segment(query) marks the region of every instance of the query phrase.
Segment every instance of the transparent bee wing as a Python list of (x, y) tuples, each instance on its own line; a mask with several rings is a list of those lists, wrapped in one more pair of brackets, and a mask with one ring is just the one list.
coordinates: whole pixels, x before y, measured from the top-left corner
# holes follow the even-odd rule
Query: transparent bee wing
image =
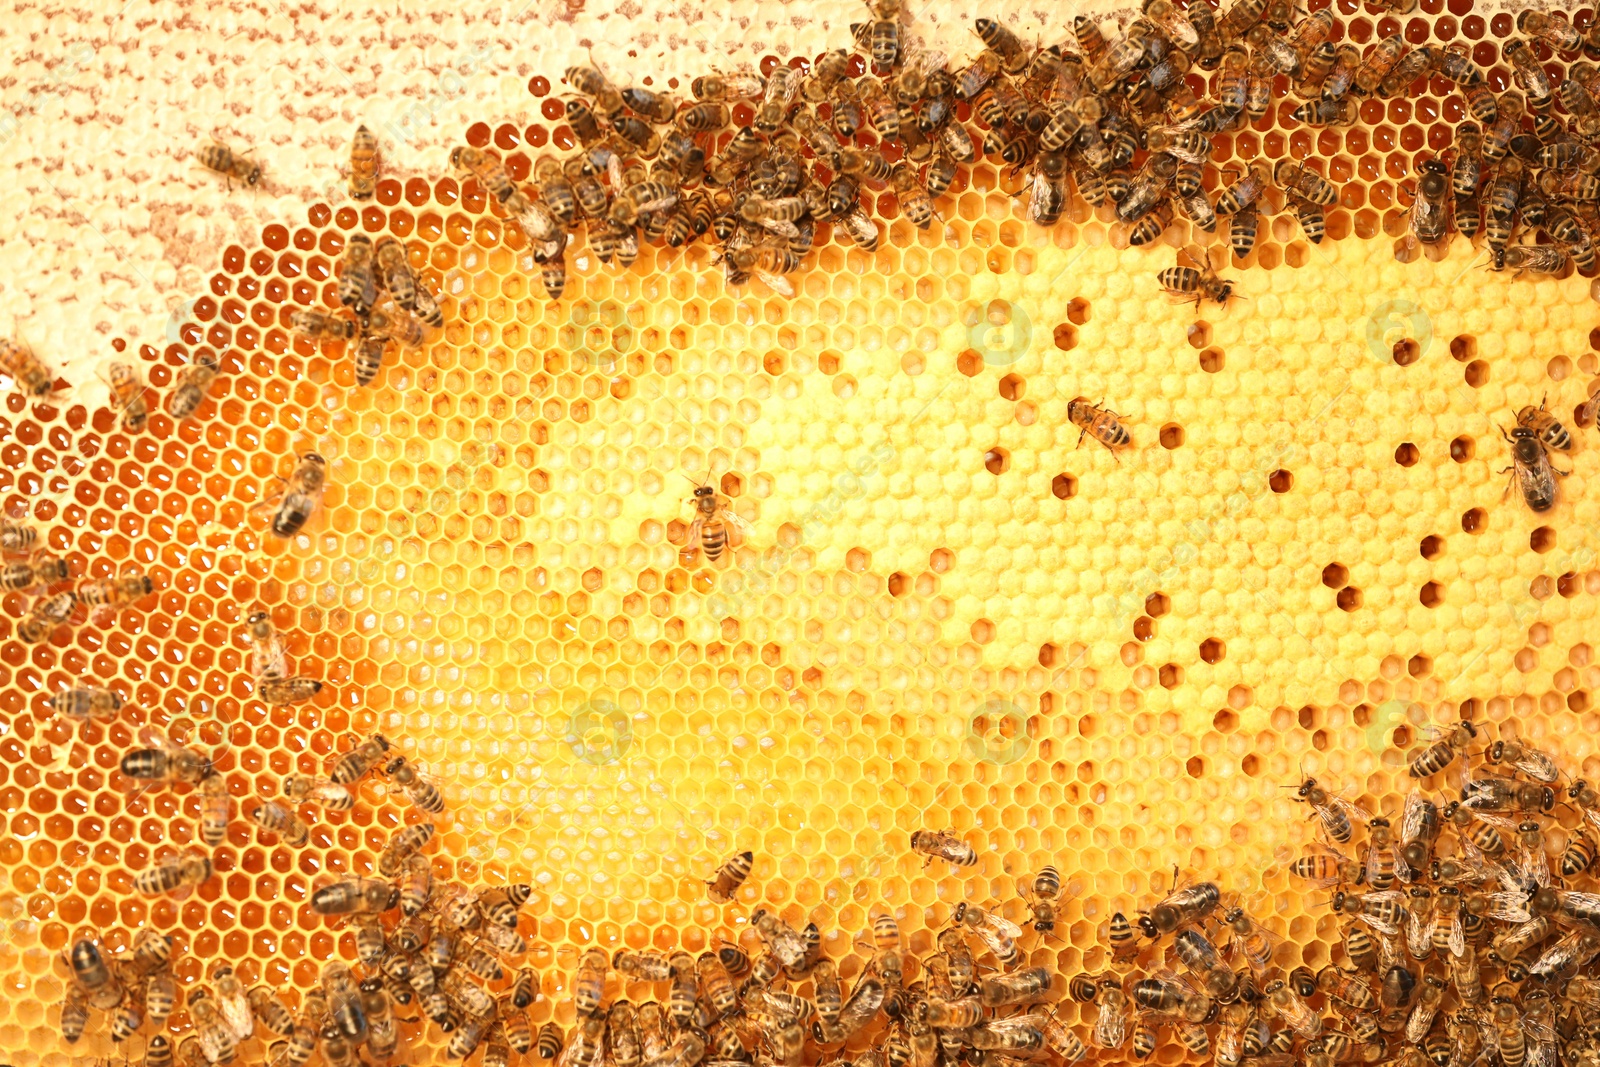
[(784, 277), (758, 268), (753, 271), (754, 275), (764, 282), (767, 286), (780, 295), (790, 298), (795, 297), (795, 290), (792, 284)]
[(1525, 748), (1522, 758), (1512, 763), (1516, 769), (1529, 777), (1546, 784), (1555, 782), (1560, 777), (1560, 771), (1552, 759), (1544, 753)]
[(704, 519), (697, 517), (691, 524), (687, 531), (684, 551), (692, 558), (699, 554), (701, 542), (701, 535), (704, 525)]
[(721, 509), (720, 518), (732, 531), (736, 531), (740, 538), (748, 537), (754, 533), (754, 526), (735, 512), (730, 505)]
[(1522, 924), (1531, 921), (1533, 917), (1528, 908), (1527, 892), (1516, 889), (1490, 894), (1491, 907), (1486, 917), (1496, 921)]

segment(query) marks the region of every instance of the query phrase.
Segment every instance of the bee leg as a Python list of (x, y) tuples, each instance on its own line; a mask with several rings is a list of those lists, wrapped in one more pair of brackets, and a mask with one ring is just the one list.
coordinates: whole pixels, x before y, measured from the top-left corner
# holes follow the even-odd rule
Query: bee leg
[(1075, 448), (1080, 447), (1083, 442), (1085, 435), (1086, 437), (1087, 430), (1085, 429), (1080, 433), (1080, 437)]

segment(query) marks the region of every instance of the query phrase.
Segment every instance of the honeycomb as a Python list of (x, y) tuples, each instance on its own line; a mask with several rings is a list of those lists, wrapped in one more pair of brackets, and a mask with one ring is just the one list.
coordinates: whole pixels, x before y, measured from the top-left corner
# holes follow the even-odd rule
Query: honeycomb
[[(366, 872), (409, 811), (405, 798), (369, 781), (353, 811), (319, 815), (309, 847), (295, 851), (235, 818), (212, 880), (186, 902), (138, 897), (132, 876), (191, 843), (199, 796), (190, 789), (125, 796), (116, 766), (145, 723), (214, 753), (237, 807), (381, 729), (444, 788), (451, 818), (429, 850), (438, 877), (533, 885), (523, 924), (545, 993), (530, 1018), (571, 1022), (571, 971), (585, 946), (702, 950), (720, 937), (753, 946), (752, 910), (817, 924), (847, 979), (860, 971), (871, 914), (889, 910), (920, 955), (960, 902), (993, 903), (1021, 923), (1018, 881), (1053, 862), (1066, 880), (1058, 939), (1029, 941), (1030, 958), (1068, 974), (1104, 966), (1107, 916), (1151, 904), (1173, 876), (1216, 879), (1284, 937), (1277, 963), (1325, 965), (1338, 930), (1284, 870), (1310, 835), (1286, 785), (1311, 772), (1379, 809), (1399, 795), (1407, 748), (1465, 714), (1558, 753), (1571, 775), (1598, 773), (1594, 428), (1585, 424), (1555, 511), (1538, 517), (1503, 489), (1508, 453), (1496, 430), (1541, 397), (1570, 422), (1600, 376), (1589, 279), (1519, 279), (1487, 272), (1466, 242), (1417, 258), (1404, 241), (1416, 157), (1445, 150), (1464, 105), (1449, 83), (1408, 99), (1365, 103), (1356, 127), (1312, 132), (1289, 120), (1290, 101), (1226, 145), (1234, 164), (1312, 155), (1342, 190), (1320, 246), (1278, 212), (1249, 260), (1226, 265), (1242, 298), (1223, 308), (1168, 302), (1153, 277), (1192, 236), (1182, 221), (1144, 249), (1080, 201), (1049, 231), (1028, 223), (1010, 175), (980, 164), (938, 205), (944, 225), (918, 232), (878, 193), (886, 240), (869, 256), (836, 236), (795, 279), (795, 298), (725, 283), (707, 248), (651, 249), (626, 273), (572, 252), (566, 297), (547, 302), (525, 243), (473, 181), (391, 173), (367, 208), (331, 199), (227, 248), (173, 344), (117, 336), (102, 357), (135, 361), (158, 391), (204, 348), (222, 368), (197, 418), (128, 436), (103, 404), (7, 396), (0, 474), (7, 514), (37, 523), (77, 577), (107, 577), (138, 564), (159, 589), (130, 609), (81, 622), (32, 647), (14, 637), (29, 598), (6, 593), (0, 660), (0, 861), (7, 936), (0, 945), (0, 1046), (12, 1064), (53, 1066), (124, 1056), (101, 1019), (69, 1050), (56, 1027), (67, 971), (57, 955), (83, 929), (120, 951), (146, 925), (174, 935), (186, 984), (229, 960), (248, 984), (305, 992), (329, 958), (354, 959), (353, 936), (312, 914), (306, 899), (319, 876)], [(335, 304), (333, 265), (353, 232), (394, 234), (447, 311), (445, 335), (357, 390), (347, 352), (290, 336), (293, 309)], [(1498, 90), (1512, 16), (1427, 0), (1408, 17), (1341, 2), (1348, 39), (1467, 40)], [(252, 697), (244, 620), (259, 607), (287, 637), (298, 670), (328, 683), (311, 704), (270, 709)], [(543, 76), (531, 79), (524, 120), (467, 128), (466, 142), (498, 151), (521, 181), (538, 151), (570, 147)], [(756, 530), (726, 568), (684, 562), (690, 484), (709, 478)], [(330, 458), (330, 490), (307, 530), (286, 543), (264, 537), (257, 506), (308, 448)], [(73, 728), (49, 712), (50, 693), (81, 680), (114, 687), (131, 705), (116, 723)], [(1107, 399), (1135, 434), (1120, 457), (1076, 439), (1065, 406), (1078, 395)], [(977, 867), (925, 866), (907, 844), (915, 830), (949, 828), (978, 850)], [(731, 851), (753, 849), (756, 869), (731, 905), (712, 904), (701, 884)], [(417, 1063), (444, 1059), (437, 1031), (407, 1024), (402, 1037)]]

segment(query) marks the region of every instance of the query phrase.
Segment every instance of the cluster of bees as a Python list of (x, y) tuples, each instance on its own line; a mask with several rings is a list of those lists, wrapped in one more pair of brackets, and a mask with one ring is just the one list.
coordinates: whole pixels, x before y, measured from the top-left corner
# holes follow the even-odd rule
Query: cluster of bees
[[(1308, 778), (1296, 794), (1310, 808), (1322, 839), (1289, 867), (1291, 876), (1331, 892), (1330, 905), (1342, 931), (1340, 964), (1315, 974), (1299, 968), (1286, 979), (1297, 1007), (1285, 1021), (1303, 1046), (1305, 1063), (1400, 1062), (1411, 1067), (1498, 1063), (1502, 1067), (1600, 1063), (1600, 985), (1591, 968), (1600, 951), (1600, 894), (1591, 892), (1600, 824), (1600, 793), (1581, 779), (1564, 786), (1554, 758), (1514, 738), (1483, 742), (1483, 726), (1463, 720), (1410, 761), (1412, 779), (1440, 783), (1437, 801), (1419, 789), (1405, 797), (1398, 828)], [(1558, 822), (1557, 805), (1570, 809), (1572, 826)], [(1365, 825), (1366, 843), (1352, 855), (1357, 830)], [(1446, 782), (1459, 767), (1459, 784)]]
[[(9, 557), (9, 561), (0, 563), (0, 590), (15, 592), (39, 592), (27, 615), (17, 626), (16, 635), (24, 643), (37, 644), (49, 638), (59, 626), (71, 621), (81, 604), (92, 615), (119, 611), (153, 591), (153, 581), (136, 568), (130, 568), (117, 578), (81, 579), (73, 589), (50, 591), (72, 580), (67, 562), (51, 553), (39, 543), (37, 530), (22, 523), (0, 516), (0, 557)], [(90, 709), (72, 709), (68, 713), (81, 721), (89, 716)]]
[[(538, 978), (529, 967), (514, 968), (528, 946), (516, 929), (531, 889), (525, 884), (473, 889), (458, 881), (436, 879), (424, 850), (446, 805), (440, 789), (378, 733), (339, 756), (327, 777), (291, 774), (280, 779), (280, 798), (245, 805), (248, 821), (292, 850), (310, 845), (313, 831), (302, 816), (308, 809), (353, 810), (362, 780), (374, 772), (407, 797), (421, 819), (392, 833), (371, 874), (323, 880), (309, 896), (310, 911), (354, 928), (356, 967), (335, 958), (323, 964), (319, 987), (305, 994), (292, 1012), (276, 991), (264, 986), (247, 989), (227, 962), (212, 966), (209, 981), (184, 988), (172, 975), (173, 940), (148, 929), (133, 937), (130, 951), (108, 957), (96, 937), (79, 936), (64, 953), (71, 975), (61, 1012), (62, 1035), (70, 1044), (82, 1039), (92, 1007), (110, 1014), (112, 1040), (122, 1042), (144, 1030), (145, 1067), (202, 1067), (239, 1062), (254, 1037), (262, 1042), (270, 1063), (299, 1067), (319, 1052), (328, 1067), (390, 1062), (400, 1050), (401, 1023), (410, 1020), (396, 1009), (413, 1004), (452, 1037), (449, 1048), (459, 1059), (483, 1043), (486, 1066), (505, 1065), (511, 1049), (528, 1053), (535, 1041), (524, 1009), (538, 996)], [(119, 770), (139, 791), (189, 785), (201, 793), (195, 837), (214, 849), (226, 843), (234, 809), (225, 777), (211, 757), (158, 736), (146, 728), (139, 747), (123, 755)], [(209, 854), (195, 848), (136, 874), (133, 887), (142, 894), (184, 900), (217, 874)], [(288, 675), (277, 637), (259, 615), (250, 620), (258, 684), (267, 700), (268, 683), (312, 682)], [(181, 1007), (192, 1032), (175, 1044), (168, 1033), (168, 1021)], [(73, 690), (72, 699), (103, 699), (107, 690)], [(297, 700), (321, 687), (314, 682), (288, 695)], [(485, 984), (510, 980), (506, 990), (491, 994)]]

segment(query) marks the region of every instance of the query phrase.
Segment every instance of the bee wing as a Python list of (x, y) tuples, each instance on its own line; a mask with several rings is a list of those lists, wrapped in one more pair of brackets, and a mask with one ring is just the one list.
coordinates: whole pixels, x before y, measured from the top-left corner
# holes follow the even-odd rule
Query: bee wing
[(753, 273), (774, 291), (780, 295), (790, 298), (795, 297), (795, 291), (791, 283), (785, 277), (757, 268)]
[(1178, 257), (1180, 264), (1187, 259), (1189, 264), (1204, 274), (1209, 273), (1211, 269), (1209, 259), (1205, 252), (1198, 245), (1190, 244), (1178, 253)]
[(988, 922), (992, 928), (1002, 935), (1015, 939), (1019, 938), (1022, 934), (1021, 928), (1016, 924), (992, 912), (987, 913)]
[(1552, 759), (1546, 754), (1533, 750), (1525, 750), (1522, 758), (1513, 764), (1516, 769), (1534, 779), (1546, 784), (1555, 782), (1560, 776), (1559, 770)]
[(685, 551), (689, 552), (692, 556), (699, 553), (701, 535), (704, 525), (704, 518), (697, 517), (691, 524), (686, 535)]
[(1343, 812), (1352, 822), (1364, 824), (1371, 820), (1372, 815), (1358, 805), (1341, 796), (1334, 794), (1330, 794), (1329, 802), (1331, 806)]
[(137, 736), (141, 744), (149, 747), (161, 749), (170, 755), (181, 747), (173, 741), (168, 736), (161, 728), (148, 724), (141, 727)]
[(791, 222), (782, 220), (760, 219), (760, 225), (769, 230), (786, 238), (795, 238), (799, 236), (799, 229)]
[(1532, 921), (1532, 915), (1528, 908), (1528, 897), (1525, 891), (1515, 889), (1490, 894), (1491, 905), (1487, 917), (1497, 921), (1522, 924)]
[[(730, 528), (730, 534), (737, 534), (737, 539), (741, 541), (754, 533), (754, 528), (749, 522), (735, 512), (730, 505), (719, 510), (719, 518)], [(735, 538), (730, 535), (730, 543), (735, 543)]]
[[(1407, 795), (1403, 811), (1399, 839), (1404, 842), (1416, 839), (1422, 834), (1426, 818), (1426, 813), (1431, 803), (1419, 793), (1415, 792)], [(1437, 810), (1435, 806), (1435, 816), (1437, 819)]]

